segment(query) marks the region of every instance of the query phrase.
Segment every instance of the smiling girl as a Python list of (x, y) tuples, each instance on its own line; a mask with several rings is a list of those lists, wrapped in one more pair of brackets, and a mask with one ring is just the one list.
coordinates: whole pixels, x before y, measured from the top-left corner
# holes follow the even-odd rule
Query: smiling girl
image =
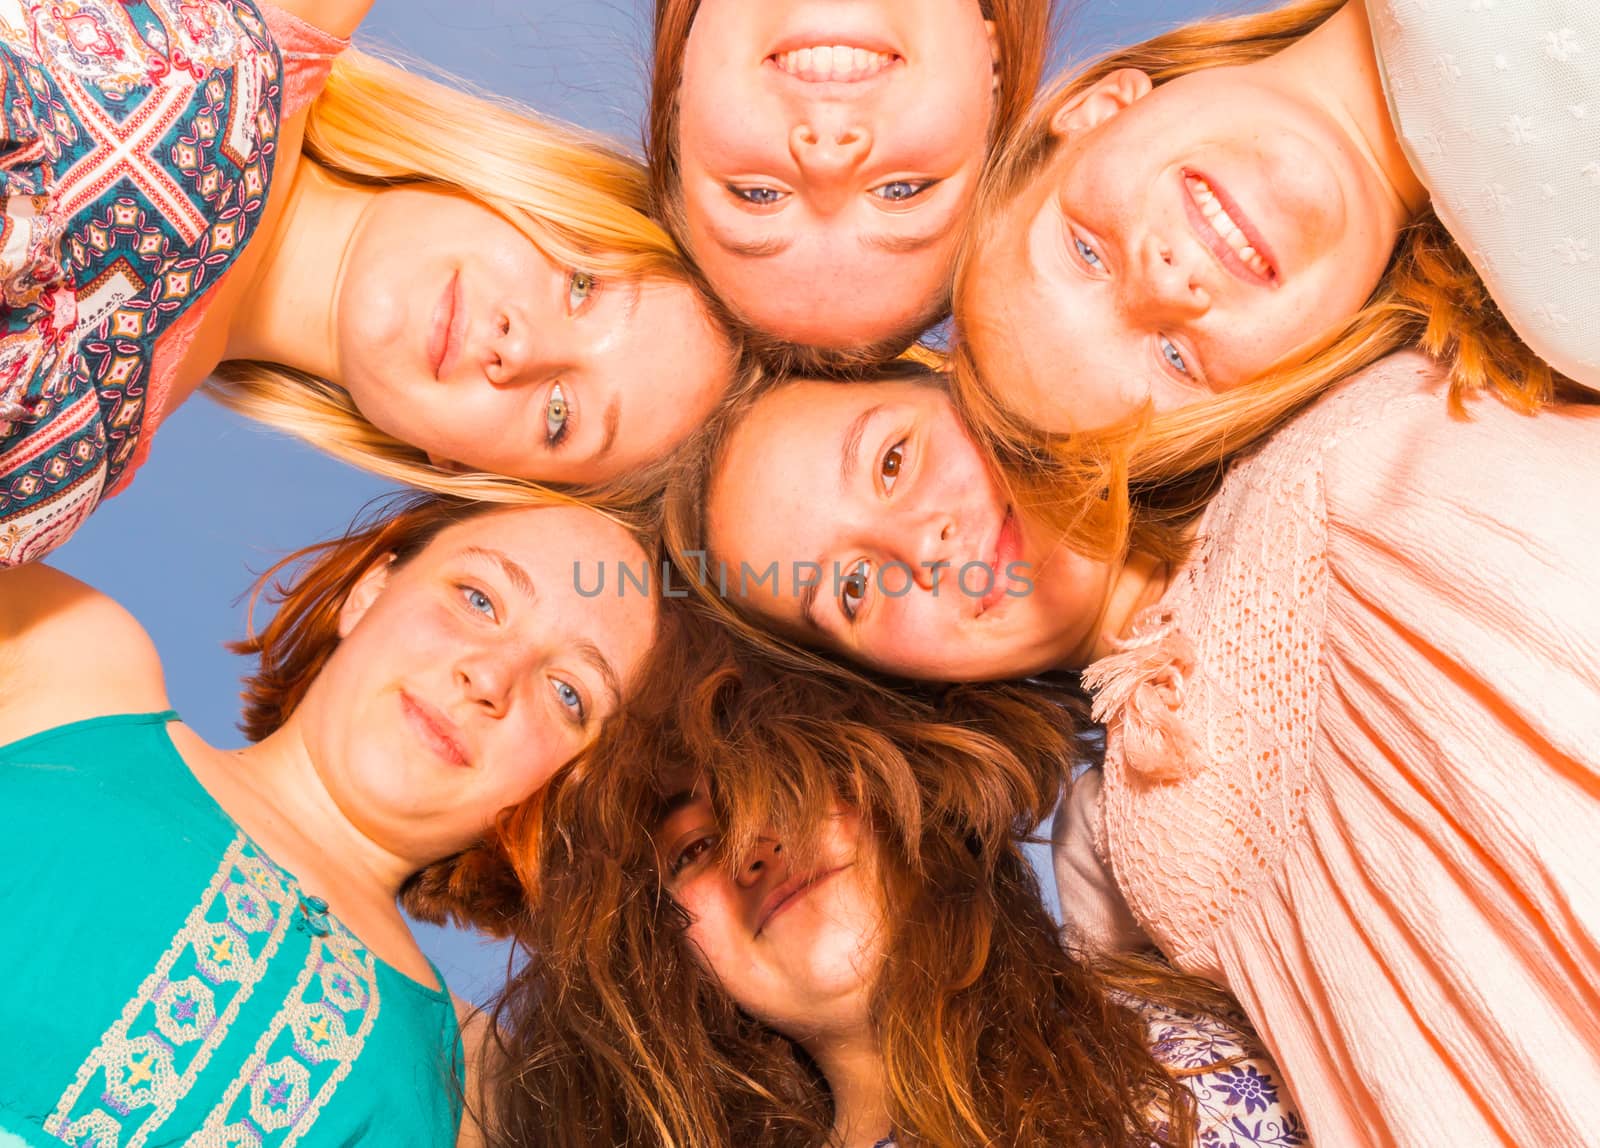
[(700, 270), (719, 306), (772, 357), (807, 362), (891, 358), (947, 312), (951, 265), (989, 148), (1017, 125), (1041, 77), (1051, 18), (1050, 0), (792, 0), (754, 4), (736, 0), (657, 0), (650, 117), (650, 172), (659, 213)]
[(646, 469), (712, 408), (731, 376), (733, 349), (702, 307), (669, 237), (643, 214), (647, 186), (640, 166), (582, 133), (550, 125), (512, 105), (462, 93), (345, 49), (370, 0), (256, 6), (248, 0), (128, 5), (96, 1), (71, 8), (33, 5), (0, 15), (0, 54), (8, 113), (0, 153), (5, 231), (0, 280), (0, 566), (31, 561), (61, 542), (142, 464), (160, 421), (206, 382), (228, 404), (395, 481), (507, 500), (540, 498), (539, 482), (589, 487)]
[[(870, 384), (787, 381), (732, 405), (692, 443), (668, 495), (667, 532), (685, 568), (780, 569), (777, 579), (707, 579), (703, 597), (745, 631), (822, 674), (821, 650), (894, 676), (962, 682), (1076, 671), (1107, 731), (1103, 784), (1081, 783), (1059, 825), (1064, 917), (1079, 945), (1102, 950), (1153, 940), (1180, 970), (1216, 981), (1236, 996), (1289, 1078), (1313, 1136), (1340, 1145), (1585, 1143), (1600, 1076), (1600, 896), (1593, 845), (1600, 833), (1600, 613), (1594, 604), (1592, 507), (1600, 497), (1596, 408), (1568, 404), (1530, 418), (1492, 401), (1464, 420), (1449, 414), (1443, 369), (1413, 352), (1384, 359), (1335, 389), (1238, 461), (1183, 509), (1091, 503), (1101, 516), (1063, 537), (1048, 485), (1017, 493), (999, 478), (935, 375), (880, 378)], [(1132, 549), (1102, 549), (1106, 516), (1128, 515)], [(794, 561), (813, 562), (822, 578), (794, 578)]]
[(1058, 81), (995, 162), (955, 289), (962, 344), (987, 392), (963, 401), (1053, 432), (1096, 430), (1143, 410), (1184, 413), (1152, 426), (1150, 453), (1183, 454), (1166, 472), (1239, 448), (1334, 381), (1398, 348), (1419, 343), (1451, 369), (1454, 399), (1486, 389), (1526, 410), (1549, 401), (1563, 380), (1600, 387), (1600, 259), (1594, 258), (1600, 189), (1600, 26), (1594, 5), (1564, 0), (1518, 5), (1365, 4), (1358, 0), (1299, 0), (1264, 13), (1199, 23), (1113, 53)]
[(1061, 710), (973, 696), (935, 713), (828, 676), (792, 676), (747, 653), (695, 663), (697, 689), (663, 691), (665, 709), (634, 707), (583, 766), (554, 784), (547, 816), (564, 829), (541, 862), (539, 903), (526, 940), (541, 959), (529, 963), (496, 1014), (508, 1055), (496, 1078), (497, 1143), (608, 1144), (868, 1148), (1089, 1143), (1130, 1148), (1198, 1144), (1305, 1145), (1304, 1131), (1272, 1066), (1235, 1027), (1206, 1013), (1217, 997), (1148, 961), (1100, 971), (1062, 949), (1019, 844), (1059, 791), (1069, 748)]

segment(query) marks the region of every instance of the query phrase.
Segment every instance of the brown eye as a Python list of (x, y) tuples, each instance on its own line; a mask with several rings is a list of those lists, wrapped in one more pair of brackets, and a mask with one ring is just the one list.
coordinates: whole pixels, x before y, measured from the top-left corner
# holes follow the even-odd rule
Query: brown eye
[(885, 493), (890, 492), (903, 465), (904, 441), (902, 440), (887, 451), (881, 461), (880, 472), (884, 480)]

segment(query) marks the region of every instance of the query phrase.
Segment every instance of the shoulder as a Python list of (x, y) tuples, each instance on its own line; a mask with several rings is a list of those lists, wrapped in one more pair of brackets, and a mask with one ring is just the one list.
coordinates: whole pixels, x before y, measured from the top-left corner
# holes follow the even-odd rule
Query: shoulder
[(260, 7), (264, 15), (274, 8), (332, 36), (348, 37), (355, 31), (372, 7), (373, 0), (277, 0), (273, 3), (261, 2)]
[(36, 564), (0, 571), (0, 693), (7, 701), (0, 709), (0, 745), (60, 724), (108, 713), (155, 711), (169, 706), (159, 658), (147, 633), (121, 605), (85, 584), (46, 565)]
[(485, 1060), (497, 1051), (496, 1033), (488, 1012), (452, 994), (465, 1058), (464, 1103), (456, 1144), (458, 1148), (481, 1148), (486, 1142), (484, 1127), (486, 1121), (484, 1075)]
[(1570, 537), (1588, 550), (1586, 523), (1600, 494), (1600, 406), (1563, 405), (1525, 416), (1488, 395), (1469, 398), (1463, 411), (1451, 411), (1444, 372), (1421, 355), (1408, 353), (1389, 357), (1357, 375), (1324, 401), (1334, 416), (1321, 452), (1322, 481), (1330, 522), (1359, 530), (1439, 528), (1450, 535), (1488, 536), (1508, 531), (1522, 539)]

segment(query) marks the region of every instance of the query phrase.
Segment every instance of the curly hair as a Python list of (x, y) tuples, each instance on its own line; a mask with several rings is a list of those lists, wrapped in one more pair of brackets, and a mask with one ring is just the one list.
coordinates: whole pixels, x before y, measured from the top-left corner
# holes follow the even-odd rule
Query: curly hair
[(820, 1147), (831, 1143), (832, 1107), (826, 1083), (803, 1048), (744, 1013), (693, 956), (684, 934), (689, 920), (663, 887), (651, 834), (688, 773), (707, 788), (724, 830), (722, 856), (738, 857), (760, 832), (804, 846), (836, 798), (857, 810), (874, 851), (887, 932), (885, 961), (871, 988), (870, 1012), (888, 1082), (894, 1129), (901, 1145), (1188, 1144), (1195, 1124), (1188, 1091), (1153, 1059), (1141, 1021), (1115, 995), (1116, 989), (1212, 1008), (1216, 993), (1145, 961), (1099, 969), (1062, 948), (1020, 844), (1053, 809), (1076, 755), (1083, 716), (1073, 693), (1039, 686), (954, 687), (923, 694), (857, 687), (843, 675), (797, 674), (703, 617), (691, 640), (660, 648), (642, 690), (585, 757), (546, 788), (536, 881), (526, 890), (534, 907), (519, 938), (530, 957), (494, 1006), (496, 1041), (486, 1072), (489, 1143), (594, 1148), (604, 1145)]

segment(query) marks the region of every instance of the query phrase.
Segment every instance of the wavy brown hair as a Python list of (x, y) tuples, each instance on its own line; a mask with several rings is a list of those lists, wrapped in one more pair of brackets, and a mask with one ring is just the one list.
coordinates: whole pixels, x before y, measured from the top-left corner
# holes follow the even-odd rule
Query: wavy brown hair
[[(241, 730), (254, 743), (272, 734), (290, 718), (339, 643), (339, 615), (344, 603), (365, 571), (386, 560), (401, 565), (424, 550), (444, 529), (487, 513), (509, 512), (506, 506), (439, 495), (410, 493), (377, 502), (341, 536), (296, 550), (260, 575), (251, 592), (247, 637), (229, 644), (233, 651), (258, 658), (256, 667), (243, 678)], [(451, 921), (501, 935), (508, 933), (525, 909), (515, 869), (522, 859), (504, 842), (526, 838), (522, 826), (537, 819), (537, 795), (503, 815), (505, 831), (417, 872), (401, 887), (400, 904), (413, 916), (439, 925)], [(264, 601), (276, 607), (268, 621), (258, 629), (255, 624), (256, 607)]]
[[(679, 93), (682, 86), (685, 49), (701, 0), (655, 0), (651, 79), (645, 146), (648, 160), (652, 214), (661, 221), (681, 251), (690, 252), (679, 149)], [(991, 135), (995, 148), (1021, 123), (1043, 76), (1054, 18), (1054, 0), (977, 0), (986, 19), (993, 21), (998, 52), (999, 89)], [(839, 375), (896, 357), (949, 312), (948, 300), (942, 298), (935, 309), (917, 318), (912, 326), (867, 346), (834, 348), (799, 344), (774, 337), (749, 322), (720, 298), (701, 272), (691, 265), (691, 274), (716, 317), (735, 334), (747, 352), (779, 374)]]
[(987, 243), (1017, 195), (1050, 162), (1062, 140), (1050, 127), (1053, 114), (1075, 95), (1122, 67), (1143, 70), (1158, 85), (1205, 68), (1251, 64), (1273, 55), (1306, 36), (1351, 0), (1295, 0), (1271, 11), (1199, 21), (1103, 56), (1055, 82), (997, 152), (981, 184), (974, 219), (957, 263), (954, 296), (958, 335), (952, 356), (953, 392), (971, 429), (998, 462), (1018, 503), (1028, 506), (1062, 530), (1069, 546), (1086, 554), (1113, 558), (1130, 546), (1160, 557), (1180, 557), (1185, 549), (1181, 531), (1215, 491), (1227, 460), (1274, 430), (1330, 386), (1395, 351), (1419, 346), (1450, 371), (1452, 408), (1460, 412), (1469, 397), (1486, 392), (1530, 414), (1549, 401), (1566, 382), (1523, 343), (1504, 318), (1467, 258), (1430, 208), (1422, 211), (1403, 231), (1383, 277), (1369, 300), (1326, 347), (1303, 361), (1285, 363), (1254, 383), (1158, 417), (1142, 414), (1104, 431), (1052, 436), (1000, 401), (969, 338), (960, 337), (974, 273)]
[(547, 788), (534, 907), (521, 938), (531, 957), (494, 1007), (498, 1046), (487, 1062), (489, 1141), (495, 1145), (820, 1147), (831, 1143), (832, 1106), (824, 1079), (800, 1046), (743, 1013), (692, 955), (684, 934), (689, 920), (663, 887), (651, 834), (689, 775), (707, 788), (724, 828), (723, 858), (738, 857), (761, 831), (803, 847), (836, 797), (859, 811), (874, 851), (885, 911), (886, 955), (870, 996), (899, 1144), (911, 1146), (1082, 1144), (1131, 1147), (1190, 1143), (1195, 1125), (1188, 1093), (1151, 1055), (1143, 1023), (1113, 995), (1118, 987), (1156, 998), (1210, 1004), (1214, 995), (1152, 964), (1130, 963), (1113, 974), (1063, 950), (1019, 844), (1053, 809), (1075, 755), (1082, 717), (1072, 694), (1009, 686), (959, 687), (924, 695), (860, 689), (841, 676), (794, 673), (715, 624), (701, 623), (693, 640), (658, 649), (648, 682), (589, 754)]

